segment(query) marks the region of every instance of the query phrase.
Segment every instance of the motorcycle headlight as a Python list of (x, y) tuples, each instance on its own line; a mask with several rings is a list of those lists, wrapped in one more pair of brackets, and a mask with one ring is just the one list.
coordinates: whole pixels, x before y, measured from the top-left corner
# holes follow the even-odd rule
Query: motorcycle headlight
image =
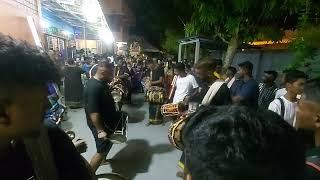
[(121, 101), (122, 99), (122, 94), (118, 91), (115, 90), (111, 92), (112, 95), (114, 100), (116, 103)]

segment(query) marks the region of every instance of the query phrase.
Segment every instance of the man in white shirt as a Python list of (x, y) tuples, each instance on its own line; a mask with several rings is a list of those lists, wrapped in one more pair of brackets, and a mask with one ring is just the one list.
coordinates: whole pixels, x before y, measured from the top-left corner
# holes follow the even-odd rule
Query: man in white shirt
[(191, 97), (195, 94), (197, 93), (198, 84), (195, 79), (193, 75), (189, 74), (186, 73), (185, 69), (185, 65), (182, 63), (177, 63), (174, 68), (174, 71), (177, 77), (178, 78), (173, 78), (176, 80), (172, 82), (172, 86), (175, 88), (173, 100), (172, 102), (174, 103), (178, 103), (185, 100), (185, 98), (187, 98)]
[(298, 94), (302, 94), (303, 92), (307, 77), (305, 73), (296, 70), (292, 70), (286, 74), (285, 80), (285, 84), (287, 93), (279, 98), (278, 98), (271, 102), (268, 109), (280, 115), (287, 122), (291, 125), (294, 125), (295, 115), (296, 117), (297, 100), (298, 102), (297, 96)]

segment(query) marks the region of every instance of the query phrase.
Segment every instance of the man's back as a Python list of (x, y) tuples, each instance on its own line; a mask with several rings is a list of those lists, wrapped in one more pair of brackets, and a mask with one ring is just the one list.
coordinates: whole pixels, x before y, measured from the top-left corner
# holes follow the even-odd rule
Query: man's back
[(105, 123), (109, 125), (113, 125), (113, 121), (117, 119), (116, 117), (117, 115), (113, 98), (109, 89), (107, 83), (98, 80), (94, 78), (93, 78), (89, 80), (88, 80), (84, 93), (85, 110), (87, 118), (88, 125), (92, 125), (92, 123), (90, 119), (90, 113), (98, 113), (100, 114), (102, 119)]

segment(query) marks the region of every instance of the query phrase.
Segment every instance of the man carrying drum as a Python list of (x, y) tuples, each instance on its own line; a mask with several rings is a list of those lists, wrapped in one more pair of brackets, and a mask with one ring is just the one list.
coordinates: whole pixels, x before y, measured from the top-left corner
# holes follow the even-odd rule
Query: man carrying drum
[[(228, 105), (232, 103), (229, 89), (227, 86), (227, 84), (220, 80), (215, 76), (214, 77), (214, 72), (216, 68), (216, 64), (215, 61), (208, 59), (204, 59), (199, 62), (199, 63), (195, 65), (195, 74), (198, 79), (199, 79), (200, 83), (200, 87), (198, 93), (195, 97), (190, 98), (190, 101), (199, 103), (203, 106), (207, 106), (211, 105), (216, 106)], [(183, 153), (178, 166), (184, 170), (184, 164), (185, 158)], [(177, 175), (178, 177), (182, 177), (186, 174), (178, 171)]]
[[(156, 96), (164, 96), (163, 82), (164, 78), (164, 70), (159, 67), (156, 61), (147, 60), (146, 63), (148, 69), (147, 76), (148, 77), (150, 81), (148, 86), (151, 88), (147, 89), (147, 91), (153, 91), (155, 92), (149, 92)], [(152, 98), (152, 97), (148, 99), (149, 103), (149, 121), (146, 126), (148, 126), (152, 124), (160, 124), (163, 122), (160, 111), (161, 103), (162, 100), (155, 102)]]
[[(172, 83), (173, 91), (174, 93), (173, 100), (172, 102), (176, 104), (181, 102), (192, 97), (197, 94), (198, 87), (199, 87), (197, 82), (193, 75), (189, 74), (186, 73), (185, 66), (183, 63), (177, 63), (174, 67), (174, 71), (176, 75)], [(169, 100), (171, 100), (172, 98), (173, 97), (169, 97)], [(173, 94), (172, 92), (171, 96)]]
[(119, 116), (116, 110), (114, 101), (107, 83), (111, 82), (113, 75), (113, 65), (108, 63), (107, 61), (100, 61), (97, 66), (96, 72), (93, 78), (89, 79), (86, 86), (84, 94), (85, 107), (85, 111), (88, 125), (94, 137), (96, 145), (97, 151), (95, 155), (91, 158), (90, 164), (95, 173), (96, 171), (109, 152), (113, 144), (108, 138), (113, 132), (114, 127), (116, 123), (119, 119)]

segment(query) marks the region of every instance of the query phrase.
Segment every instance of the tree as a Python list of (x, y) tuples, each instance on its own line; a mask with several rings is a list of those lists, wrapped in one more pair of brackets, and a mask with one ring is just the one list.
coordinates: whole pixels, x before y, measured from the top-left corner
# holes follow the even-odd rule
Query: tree
[(184, 26), (187, 20), (191, 18), (192, 13), (190, 4), (184, 2), (184, 0), (163, 0), (159, 1), (151, 0), (127, 0), (136, 17), (136, 28), (134, 33), (142, 35), (147, 39), (154, 45), (162, 48), (171, 53), (176, 54), (174, 51), (178, 46), (178, 40), (184, 37)]
[(299, 24), (297, 30), (297, 34), (294, 40), (290, 45), (290, 49), (294, 52), (294, 60), (290, 67), (288, 68), (292, 69), (300, 69), (305, 71), (311, 78), (316, 77), (320, 77), (320, 49), (319, 51), (320, 45), (320, 20), (318, 16), (320, 13), (320, 2), (315, 0), (306, 0), (305, 9), (299, 19)]
[(194, 12), (191, 19), (186, 26), (186, 31), (189, 36), (202, 34), (211, 36), (215, 38), (217, 37), (229, 45), (224, 58), (225, 66), (229, 66), (231, 64), (237, 49), (240, 44), (244, 42), (250, 42), (259, 39), (269, 39), (275, 41), (280, 40), (284, 34), (284, 30), (291, 29), (296, 29), (299, 12), (305, 5), (305, 0), (225, 0), (190, 0), (190, 2), (194, 8)]
[(165, 37), (162, 43), (161, 47), (166, 50), (169, 54), (177, 55), (178, 51), (178, 43), (179, 39), (185, 38), (184, 37), (184, 32), (182, 31), (175, 30), (171, 29), (167, 29), (165, 32)]

